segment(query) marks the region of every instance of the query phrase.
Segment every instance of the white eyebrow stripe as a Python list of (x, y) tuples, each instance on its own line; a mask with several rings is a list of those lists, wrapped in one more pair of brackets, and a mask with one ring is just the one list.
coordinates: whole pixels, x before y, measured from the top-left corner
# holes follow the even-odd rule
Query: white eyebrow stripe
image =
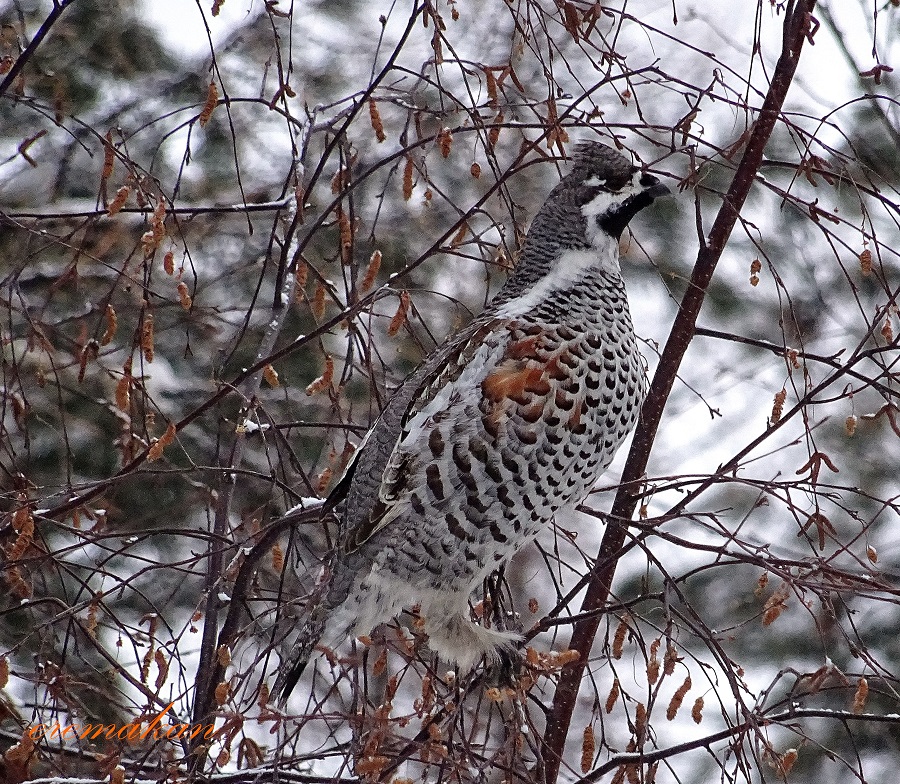
[(584, 184), (587, 186), (591, 186), (602, 187), (606, 186), (607, 179), (601, 179), (595, 175), (585, 180)]

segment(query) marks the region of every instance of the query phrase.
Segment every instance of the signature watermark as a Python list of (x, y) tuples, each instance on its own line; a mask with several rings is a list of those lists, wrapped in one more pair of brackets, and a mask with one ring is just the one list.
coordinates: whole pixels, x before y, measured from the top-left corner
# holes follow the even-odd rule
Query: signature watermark
[(115, 723), (105, 724), (60, 724), (60, 722), (36, 724), (29, 728), (26, 733), (32, 740), (37, 741), (43, 738), (80, 739), (94, 740), (100, 738), (108, 740), (116, 739), (133, 742), (150, 738), (154, 740), (169, 739), (194, 739), (198, 737), (209, 739), (215, 734), (215, 724), (162, 723), (174, 703), (169, 704), (145, 725), (145, 721), (131, 722), (121, 725)]

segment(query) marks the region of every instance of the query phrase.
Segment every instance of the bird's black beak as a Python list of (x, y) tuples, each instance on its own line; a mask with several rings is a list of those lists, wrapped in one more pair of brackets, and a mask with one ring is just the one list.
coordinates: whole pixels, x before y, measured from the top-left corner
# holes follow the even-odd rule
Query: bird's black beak
[(652, 198), (652, 199), (659, 198), (664, 196), (671, 195), (671, 190), (656, 177), (648, 173), (644, 173), (640, 178), (639, 183), (644, 189), (643, 193)]

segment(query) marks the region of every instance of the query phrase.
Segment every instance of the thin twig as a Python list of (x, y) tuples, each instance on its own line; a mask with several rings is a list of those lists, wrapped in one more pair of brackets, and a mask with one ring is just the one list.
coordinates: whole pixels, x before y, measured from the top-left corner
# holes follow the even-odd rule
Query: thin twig
[(64, 11), (76, 0), (59, 0), (53, 4), (53, 8), (38, 30), (31, 42), (20, 54), (0, 84), (0, 96), (3, 96), (35, 53), (53, 26), (59, 19)]

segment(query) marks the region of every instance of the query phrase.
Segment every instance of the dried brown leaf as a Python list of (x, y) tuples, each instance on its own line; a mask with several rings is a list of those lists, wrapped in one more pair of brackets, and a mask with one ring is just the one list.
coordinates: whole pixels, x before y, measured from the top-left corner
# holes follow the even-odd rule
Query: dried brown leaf
[(334, 371), (334, 361), (331, 355), (325, 355), (325, 368), (322, 374), (311, 382), (306, 388), (305, 393), (310, 396), (320, 392), (330, 387), (332, 382)]
[(217, 105), (219, 95), (217, 86), (215, 81), (211, 81), (208, 86), (206, 101), (199, 115), (198, 120), (200, 127), (204, 127), (209, 121)]
[(364, 294), (372, 288), (377, 277), (382, 261), (382, 254), (380, 250), (375, 250), (371, 255), (360, 285), (360, 292)]
[(170, 422), (164, 434), (160, 438), (155, 440), (148, 451), (147, 462), (153, 462), (161, 457), (165, 448), (171, 444), (174, 440), (176, 435), (176, 428), (175, 424)]
[(581, 769), (582, 773), (587, 773), (592, 769), (596, 750), (595, 732), (592, 725), (588, 724), (583, 731), (581, 762)]
[(389, 324), (387, 334), (392, 337), (397, 335), (397, 334), (406, 322), (408, 309), (410, 304), (410, 295), (406, 290), (400, 292), (398, 307)]
[(373, 130), (375, 131), (377, 142), (381, 143), (385, 141), (386, 137), (383, 124), (377, 104), (374, 99), (369, 99), (369, 108), (370, 120)]

